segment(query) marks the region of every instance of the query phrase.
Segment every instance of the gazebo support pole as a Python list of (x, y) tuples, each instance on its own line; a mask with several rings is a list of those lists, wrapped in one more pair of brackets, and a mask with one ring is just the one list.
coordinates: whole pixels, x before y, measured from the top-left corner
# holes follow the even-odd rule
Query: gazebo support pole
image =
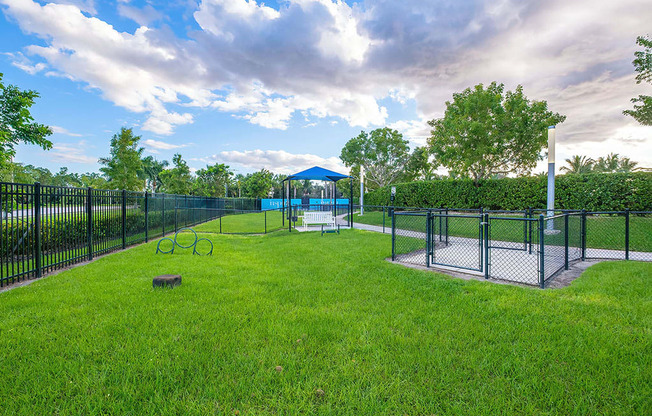
[(283, 180), (282, 183), (282, 193), (281, 197), (282, 205), (281, 209), (282, 215), (282, 225), (284, 228), (285, 222), (285, 212), (286, 212), (284, 208), (285, 202), (285, 180)]
[(337, 215), (336, 193), (336, 183), (334, 180), (332, 186), (333, 190), (333, 194), (332, 192), (333, 200), (333, 216), (336, 217)]
[(353, 179), (351, 176), (350, 181), (350, 193), (349, 214), (349, 227), (353, 229), (353, 209), (354, 211), (353, 204), (353, 197), (354, 199), (353, 192)]
[(291, 225), (292, 220), (292, 216), (291, 197), (291, 180), (288, 180), (288, 218), (289, 232), (291, 232), (292, 224)]

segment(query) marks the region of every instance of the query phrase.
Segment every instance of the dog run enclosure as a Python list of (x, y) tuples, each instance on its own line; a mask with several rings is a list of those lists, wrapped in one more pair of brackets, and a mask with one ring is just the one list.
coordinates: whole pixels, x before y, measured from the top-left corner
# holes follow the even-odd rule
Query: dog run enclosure
[[(341, 214), (348, 214), (348, 226), (351, 227), (353, 219), (353, 197), (349, 198), (348, 204), (338, 204), (336, 196), (336, 183), (340, 180), (344, 179), (352, 179), (352, 177), (316, 166), (311, 168), (289, 176), (283, 180), (283, 184), (287, 183), (287, 206), (284, 202), (284, 206), (290, 207), (287, 211), (287, 215), (284, 215), (283, 221), (288, 220), (288, 231), (292, 232), (293, 224), (296, 227), (300, 212), (314, 210), (316, 209), (321, 211), (326, 210), (332, 211), (333, 216), (335, 217)], [(292, 180), (317, 180), (332, 183), (332, 203), (315, 205), (316, 204), (292, 204), (292, 200), (290, 192)], [(350, 194), (353, 195), (353, 181), (350, 181)], [(282, 198), (285, 202), (285, 194), (286, 186), (282, 186), (283, 193)]]
[(551, 216), (544, 216), (543, 210), (499, 211), (436, 209), (419, 209), (392, 212), (392, 261), (476, 275), (484, 278), (537, 286), (544, 288), (549, 281), (574, 262), (587, 259), (614, 259), (652, 261), (652, 237), (648, 232), (652, 223), (652, 212), (611, 212), (557, 211)]

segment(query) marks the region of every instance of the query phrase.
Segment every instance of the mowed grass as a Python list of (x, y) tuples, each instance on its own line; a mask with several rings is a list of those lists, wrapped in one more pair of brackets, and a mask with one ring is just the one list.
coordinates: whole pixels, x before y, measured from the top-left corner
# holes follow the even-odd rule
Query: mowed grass
[[(412, 414), (645, 414), (652, 406), (652, 264), (629, 262), (602, 263), (592, 267), (567, 289), (542, 290), (455, 279), (385, 262), (390, 253), (390, 236), (346, 229), (339, 235), (278, 232), (262, 236), (199, 235), (210, 238), (216, 247), (212, 257), (191, 256), (191, 250), (177, 249), (174, 255), (154, 255), (156, 241), (104, 257), (91, 263), (0, 294), (0, 382), (5, 391), (0, 396), (0, 413), (13, 415), (60, 414), (241, 414)], [(183, 285), (172, 290), (151, 288), (152, 276), (166, 273), (182, 273)]]
[[(596, 215), (587, 217), (587, 247), (618, 250), (625, 250), (625, 218), (621, 216)], [(632, 214), (630, 218), (630, 251), (652, 252), (652, 216), (648, 215), (643, 216)], [(499, 220), (492, 220), (491, 238), (494, 240), (520, 242), (524, 241), (524, 233), (530, 231), (524, 229), (524, 223), (519, 221)], [(449, 218), (449, 235), (461, 237), (478, 238), (479, 231), (477, 226), (478, 220), (470, 218)], [(386, 212), (378, 211), (365, 211), (364, 215), (354, 214), (354, 223), (382, 226), (384, 217), (386, 230), (391, 230), (392, 220)], [(411, 216), (403, 215), (397, 224), (398, 228), (415, 231), (425, 232), (425, 216)], [(571, 245), (577, 240), (579, 245), (579, 232), (580, 228), (579, 217), (575, 216), (569, 216), (569, 229), (571, 233)], [(532, 227), (533, 241), (538, 241), (537, 230), (537, 224), (533, 222)], [(564, 219), (555, 219), (555, 228), (563, 229)], [(435, 221), (440, 219), (436, 216)]]
[(227, 215), (218, 220), (213, 221), (193, 227), (196, 232), (236, 234), (242, 233), (245, 234), (260, 234), (277, 230), (283, 228), (283, 219), (280, 211), (265, 211), (261, 212)]

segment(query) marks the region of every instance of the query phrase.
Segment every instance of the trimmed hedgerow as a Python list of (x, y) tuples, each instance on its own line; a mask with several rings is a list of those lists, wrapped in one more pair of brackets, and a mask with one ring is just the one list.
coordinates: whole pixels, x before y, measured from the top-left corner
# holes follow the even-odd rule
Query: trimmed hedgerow
[[(547, 177), (520, 177), (512, 178), (482, 180), (476, 185), (471, 179), (447, 179), (396, 184), (397, 192), (394, 205), (399, 206), (426, 207), (482, 208), (500, 210), (518, 210), (530, 208), (546, 208)], [(627, 209), (635, 211), (645, 211), (652, 210), (652, 173), (644, 172), (626, 173), (571, 175), (564, 175), (556, 177), (555, 206), (559, 209), (586, 209), (590, 211), (621, 211)], [(365, 204), (374, 205), (389, 205), (390, 190), (388, 186), (365, 194)]]

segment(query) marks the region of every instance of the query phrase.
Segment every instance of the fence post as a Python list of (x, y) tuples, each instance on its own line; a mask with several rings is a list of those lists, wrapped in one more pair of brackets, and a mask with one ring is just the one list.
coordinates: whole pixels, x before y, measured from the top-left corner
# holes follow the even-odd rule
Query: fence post
[[(528, 221), (528, 241), (529, 249), (528, 254), (532, 254), (532, 221)], [(530, 208), (529, 206), (527, 215), (529, 219), (532, 219), (533, 214), (533, 210), (531, 206)]]
[(630, 210), (626, 208), (625, 217), (625, 259), (629, 261), (630, 255)]
[(395, 238), (396, 234), (395, 221), (395, 215), (391, 215), (392, 236), (391, 242), (392, 244), (392, 261), (395, 261), (396, 256), (395, 255)]
[(489, 279), (489, 213), (484, 214), (484, 265), (485, 279)]
[(478, 240), (478, 252), (479, 260), (478, 264), (480, 268), (482, 267), (484, 260), (483, 261), (484, 256), (483, 247), (483, 233), (484, 235), (483, 219), (485, 215), (482, 206), (480, 209), (479, 221)]
[(445, 223), (445, 245), (448, 246), (449, 242), (449, 211), (448, 206), (445, 210), (446, 215), (444, 225)]
[(147, 244), (148, 240), (148, 213), (149, 209), (148, 198), (148, 191), (145, 191), (144, 207), (145, 223), (145, 241)]
[(162, 213), (162, 236), (165, 236), (165, 194), (163, 193), (164, 194), (159, 194), (161, 195)]
[(382, 219), (383, 231), (383, 235), (385, 232), (385, 206), (382, 206)]
[(89, 261), (93, 259), (93, 237), (92, 239), (93, 234), (92, 225), (93, 225), (92, 218), (92, 188), (88, 186), (87, 191), (86, 211), (87, 221), (87, 231), (88, 253), (88, 259)]
[(586, 228), (587, 230), (586, 221), (587, 223), (586, 211), (585, 209), (582, 209), (581, 220), (581, 257), (582, 261), (586, 261)]
[(540, 214), (538, 223), (539, 243), (539, 253), (540, 271), (539, 269), (540, 274), (539, 278), (540, 282), (540, 288), (544, 290), (545, 278), (545, 270), (544, 266), (545, 252), (544, 227), (545, 227), (544, 215)]
[(126, 247), (126, 191), (124, 188), (122, 191), (122, 248), (125, 249)]
[(34, 202), (33, 200), (34, 216), (35, 250), (34, 254), (35, 258), (36, 277), (41, 277), (42, 273), (41, 266), (42, 268), (41, 259), (42, 261), (41, 242), (41, 186), (39, 182), (34, 183)]
[(564, 231), (565, 259), (565, 270), (569, 270), (569, 214), (565, 212), (564, 219), (564, 226), (565, 230)]
[(432, 213), (429, 209), (427, 212), (426, 219), (426, 268), (430, 267), (430, 261), (431, 239), (431, 229)]

